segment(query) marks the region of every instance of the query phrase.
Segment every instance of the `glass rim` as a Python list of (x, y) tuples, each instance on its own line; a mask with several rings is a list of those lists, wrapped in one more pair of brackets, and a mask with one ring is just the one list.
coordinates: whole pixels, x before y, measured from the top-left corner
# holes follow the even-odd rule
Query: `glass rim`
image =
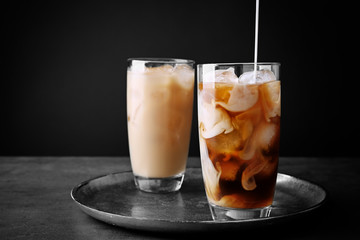
[[(255, 65), (255, 63), (253, 62), (230, 62), (228, 63), (207, 63), (197, 64), (197, 66), (230, 66), (251, 65)], [(256, 63), (258, 66), (261, 65), (276, 65), (280, 66), (282, 64), (279, 62), (260, 62)]]
[(128, 62), (132, 61), (141, 62), (161, 63), (179, 64), (195, 64), (195, 61), (190, 59), (172, 58), (165, 58), (147, 57), (137, 57), (133, 58), (128, 58), (127, 60)]

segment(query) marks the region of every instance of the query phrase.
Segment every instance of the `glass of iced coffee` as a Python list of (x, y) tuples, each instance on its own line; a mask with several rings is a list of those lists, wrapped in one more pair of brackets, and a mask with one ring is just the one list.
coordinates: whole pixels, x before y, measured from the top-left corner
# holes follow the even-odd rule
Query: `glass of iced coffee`
[(135, 183), (138, 189), (148, 192), (172, 192), (180, 189), (183, 181), (188, 155), (192, 121), (194, 86), (194, 61), (190, 60), (180, 59), (138, 58), (128, 59), (127, 83), (127, 101), (128, 135), (131, 164), (134, 175)]
[(258, 63), (254, 71), (254, 63), (223, 63), (219, 64), (198, 64), (198, 115), (200, 150), (202, 170), (206, 193), (213, 219), (218, 220), (245, 219), (265, 217), (269, 216), (275, 190), (279, 153), (280, 127), (280, 84), (279, 77), (280, 63)]

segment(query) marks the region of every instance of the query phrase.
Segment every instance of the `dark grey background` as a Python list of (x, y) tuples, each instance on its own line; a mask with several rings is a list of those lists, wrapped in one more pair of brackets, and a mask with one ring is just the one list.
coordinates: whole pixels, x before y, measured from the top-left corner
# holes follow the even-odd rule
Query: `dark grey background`
[[(68, 3), (61, 1), (35, 2), (14, 2), (3, 6), (3, 38), (1, 62), (2, 74), (0, 92), (1, 116), (0, 121), (1, 155), (128, 155), (126, 104), (126, 59), (130, 57), (171, 57), (193, 59), (198, 63), (215, 62), (253, 61), (255, 0), (223, 1), (75, 1)], [(339, 22), (334, 10), (337, 6), (329, 6), (328, 1), (275, 1), (261, 0), (260, 5), (259, 46), (259, 61), (281, 61), (282, 100), (281, 156), (358, 156), (357, 150), (358, 140), (352, 137), (360, 134), (355, 108), (357, 90), (343, 80), (339, 60)], [(190, 155), (195, 156), (199, 155), (196, 116), (194, 107), (194, 115)]]

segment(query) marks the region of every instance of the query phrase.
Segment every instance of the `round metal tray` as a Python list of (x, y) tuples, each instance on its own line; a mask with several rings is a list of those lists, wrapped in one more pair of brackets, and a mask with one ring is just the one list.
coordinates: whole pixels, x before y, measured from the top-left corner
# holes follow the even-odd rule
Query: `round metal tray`
[(318, 185), (287, 175), (279, 173), (277, 177), (276, 189), (270, 217), (253, 219), (226, 221), (213, 221), (210, 212), (206, 197), (200, 168), (188, 168), (186, 171), (184, 182), (180, 191), (173, 193), (157, 194), (142, 192), (135, 188), (132, 171), (115, 173), (91, 179), (84, 182), (73, 188), (71, 192), (71, 197), (85, 213), (101, 221), (118, 226), (135, 229), (161, 231), (178, 231), (201, 230), (238, 229), (242, 227), (272, 224), (307, 213), (321, 206), (324, 202), (326, 198), (326, 191)]

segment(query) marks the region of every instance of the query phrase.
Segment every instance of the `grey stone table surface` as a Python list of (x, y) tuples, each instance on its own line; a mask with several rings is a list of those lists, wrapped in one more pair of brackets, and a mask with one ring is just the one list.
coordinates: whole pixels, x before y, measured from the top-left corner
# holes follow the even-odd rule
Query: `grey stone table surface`
[[(320, 158), (298, 157), (280, 157), (279, 172), (291, 175), (317, 184), (325, 188), (327, 192), (327, 200), (323, 207), (306, 217), (274, 225), (235, 232), (215, 232), (167, 233), (132, 230), (106, 224), (90, 217), (82, 212), (69, 196), (72, 188), (81, 182), (98, 176), (121, 171), (131, 170), (129, 157), (0, 157), (0, 239), (183, 239), (191, 237), (203, 237), (200, 239), (223, 239), (224, 235), (246, 239), (263, 239), (267, 237), (274, 237), (280, 239), (359, 239), (360, 235), (358, 228), (358, 217), (360, 213), (359, 203), (360, 195), (360, 158), (324, 157)], [(200, 159), (196, 157), (189, 157), (188, 167), (200, 167)]]

